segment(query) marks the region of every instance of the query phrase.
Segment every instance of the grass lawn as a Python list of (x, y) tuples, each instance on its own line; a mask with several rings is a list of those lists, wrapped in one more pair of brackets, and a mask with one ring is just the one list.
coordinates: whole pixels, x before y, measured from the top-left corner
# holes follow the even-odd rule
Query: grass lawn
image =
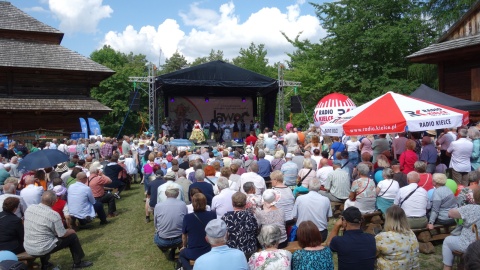
[[(78, 235), (85, 253), (85, 259), (94, 262), (94, 266), (88, 269), (174, 269), (174, 262), (167, 261), (165, 256), (156, 246), (153, 242), (153, 221), (147, 224), (145, 222), (143, 195), (143, 185), (133, 184), (131, 190), (123, 192), (121, 200), (117, 200), (117, 209), (120, 216), (109, 219), (110, 223), (105, 226), (100, 226), (98, 219), (91, 223), (88, 228), (78, 231)], [(441, 243), (435, 244), (435, 253), (427, 255), (421, 254), (420, 257), (421, 269), (442, 269)], [(72, 261), (69, 250), (65, 249), (56, 253), (51, 256), (51, 262), (61, 267), (61, 269), (71, 269)], [(330, 228), (336, 220), (331, 218)], [(334, 260), (336, 265), (336, 256), (334, 253)]]

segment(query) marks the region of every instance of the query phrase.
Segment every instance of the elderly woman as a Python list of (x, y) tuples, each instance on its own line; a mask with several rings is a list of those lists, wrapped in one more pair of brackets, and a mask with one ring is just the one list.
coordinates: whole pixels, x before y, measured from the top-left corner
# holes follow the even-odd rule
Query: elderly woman
[(369, 213), (375, 211), (376, 193), (374, 180), (369, 178), (369, 174), (370, 170), (366, 164), (359, 164), (357, 167), (357, 171), (360, 177), (352, 183), (349, 199), (345, 201), (345, 209), (349, 207), (353, 206), (358, 207), (362, 214)]
[(215, 167), (211, 165), (206, 165), (204, 169), (205, 175), (205, 182), (207, 182), (213, 185), (217, 182), (218, 177), (215, 176), (216, 172)]
[(232, 202), (234, 211), (227, 212), (221, 219), (227, 224), (228, 232), (229, 238), (228, 236), (227, 245), (231, 248), (235, 248), (241, 250), (246, 256), (248, 258), (256, 251), (257, 247), (256, 242), (256, 238), (258, 227), (257, 221), (254, 215), (249, 211), (245, 210), (247, 196), (239, 191), (232, 195)]
[(292, 270), (302, 270), (319, 269), (332, 270), (334, 269), (334, 265), (332, 257), (332, 252), (328, 246), (322, 246), (322, 237), (316, 225), (311, 221), (302, 221), (297, 230), (297, 236), (298, 244), (302, 249), (294, 252), (292, 259)]
[(202, 255), (210, 251), (211, 247), (205, 238), (206, 235), (205, 230), (206, 225), (210, 221), (217, 218), (215, 211), (207, 211), (207, 198), (201, 193), (197, 193), (192, 196), (192, 203), (194, 212), (186, 215), (183, 220), (182, 237), (182, 241), (183, 247), (180, 252), (179, 258), (182, 264), (183, 269), (191, 270), (192, 268), (189, 262), (191, 260), (195, 260)]
[(475, 127), (471, 127), (468, 129), (467, 136), (472, 140), (473, 144), (473, 151), (470, 159), (472, 170), (477, 170), (480, 166), (480, 131)]
[(382, 270), (385, 269), (419, 269), (419, 244), (415, 235), (410, 228), (406, 215), (403, 209), (396, 205), (392, 205), (386, 212), (386, 217), (384, 227), (384, 231), (375, 236), (377, 252), (377, 256), (376, 269)]
[(471, 204), (449, 210), (448, 214), (449, 218), (459, 219), (463, 219), (463, 227), (459, 236), (455, 236), (451, 235), (445, 238), (443, 243), (442, 250), (443, 260), (444, 266), (444, 270), (448, 270), (452, 269), (453, 262), (454, 258), (452, 252), (453, 251), (465, 252), (468, 246), (476, 240), (476, 236), (474, 231), (472, 229), (473, 225), (475, 224), (477, 228), (480, 227), (480, 189), (476, 189), (474, 192), (474, 198), (475, 204)]
[(375, 164), (374, 163), (374, 167), (375, 173), (378, 169), (379, 170), (386, 168), (390, 168), (390, 162), (388, 158), (383, 154), (379, 154), (378, 156), (377, 154), (377, 160)]
[(285, 225), (285, 216), (283, 210), (276, 207), (276, 203), (280, 200), (281, 196), (280, 192), (269, 189), (262, 194), (263, 200), (263, 209), (256, 212), (256, 216), (259, 227), (267, 225), (274, 225), (278, 227), (281, 231), (281, 235), (278, 243), (278, 248), (285, 248), (288, 244), (287, 235)]
[(308, 184), (310, 180), (316, 177), (316, 173), (312, 165), (311, 159), (304, 159), (303, 162), (303, 168), (299, 170), (297, 177), (297, 186), (300, 185), (308, 189)]
[(449, 188), (445, 186), (447, 180), (446, 175), (438, 173), (433, 174), (433, 182), (435, 189), (432, 197), (431, 208), (430, 214), (429, 221), (427, 228), (431, 229), (435, 228), (433, 224), (450, 225), (454, 225), (455, 223), (454, 219), (449, 218), (449, 210), (457, 207), (457, 204), (455, 196)]
[(259, 133), (258, 138), (254, 145), (254, 149), (257, 148), (259, 149), (257, 150), (263, 150), (265, 146), (264, 145), (264, 134), (260, 134)]
[(25, 251), (23, 246), (24, 236), (24, 228), (23, 223), (21, 219), (15, 215), (15, 212), (19, 206), (20, 202), (20, 199), (16, 197), (7, 197), (3, 202), (3, 210), (0, 214), (0, 250), (7, 250), (17, 254), (21, 253)]
[(278, 170), (271, 172), (270, 176), (272, 183), (272, 190), (276, 191), (280, 193), (280, 198), (276, 204), (276, 207), (280, 209), (284, 212), (285, 220), (287, 224), (294, 224), (293, 222), (292, 213), (295, 201), (293, 194), (290, 188), (284, 184), (283, 175), (281, 171)]
[(407, 174), (412, 171), (414, 171), (414, 166), (415, 162), (419, 159), (415, 151), (416, 145), (415, 141), (413, 140), (408, 140), (406, 143), (406, 150), (401, 154), (399, 158), (400, 166), (401, 171), (405, 174)]
[(279, 248), (279, 239), (283, 236), (280, 228), (274, 225), (266, 225), (262, 227), (262, 228), (260, 233), (258, 237), (259, 242), (263, 248), (263, 250), (259, 252), (254, 253), (250, 258), (248, 264), (250, 270), (290, 270), (291, 260), (292, 254), (288, 251)]
[(474, 204), (473, 193), (474, 190), (479, 188), (479, 186), (480, 172), (476, 171), (471, 171), (473, 172), (469, 172), (468, 176), (469, 186), (462, 189), (458, 195), (457, 198), (457, 203), (459, 206), (463, 206), (469, 204)]
[(376, 196), (377, 194), (376, 203), (377, 209), (378, 209), (385, 214), (388, 208), (393, 205), (394, 200), (400, 188), (397, 181), (393, 179), (394, 174), (393, 170), (389, 168), (385, 168), (382, 173), (383, 179), (378, 184), (376, 188)]
[(282, 165), (285, 163), (285, 160), (283, 159), (284, 153), (283, 151), (277, 151), (274, 156), (274, 158), (271, 163), (272, 171), (279, 170), (281, 170)]
[(426, 173), (427, 165), (424, 161), (416, 161), (414, 164), (414, 170), (419, 174), (420, 178), (418, 185), (428, 191), (434, 187), (434, 184), (432, 178), (432, 174), (431, 174), (427, 172)]

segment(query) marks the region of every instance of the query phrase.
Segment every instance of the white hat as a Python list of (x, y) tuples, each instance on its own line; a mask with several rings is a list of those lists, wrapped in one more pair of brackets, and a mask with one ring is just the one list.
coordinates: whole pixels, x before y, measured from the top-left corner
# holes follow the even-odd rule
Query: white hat
[(287, 153), (285, 157), (286, 158), (292, 159), (291, 158), (293, 157), (292, 153)]

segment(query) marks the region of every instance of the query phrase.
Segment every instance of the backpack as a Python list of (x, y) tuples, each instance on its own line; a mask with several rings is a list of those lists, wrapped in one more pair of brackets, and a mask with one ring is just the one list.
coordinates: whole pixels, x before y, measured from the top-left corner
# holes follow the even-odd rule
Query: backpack
[(27, 265), (19, 261), (9, 260), (5, 260), (0, 262), (0, 270), (28, 270)]

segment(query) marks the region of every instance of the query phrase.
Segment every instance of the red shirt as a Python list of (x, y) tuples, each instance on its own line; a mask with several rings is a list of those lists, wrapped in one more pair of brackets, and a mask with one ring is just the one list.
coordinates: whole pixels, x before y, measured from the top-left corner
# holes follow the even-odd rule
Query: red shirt
[(418, 159), (418, 157), (416, 153), (412, 150), (407, 150), (401, 154), (399, 159), (400, 163), (400, 167), (402, 171), (404, 174), (408, 174), (409, 172), (414, 171), (414, 164)]
[(433, 179), (432, 174), (428, 173), (419, 173), (420, 177), (420, 182), (419, 180), (418, 186), (422, 187), (427, 191), (429, 191), (431, 189), (433, 189)]
[(255, 145), (256, 141), (257, 141), (257, 137), (250, 135), (246, 138), (245, 143), (246, 141), (246, 145)]

